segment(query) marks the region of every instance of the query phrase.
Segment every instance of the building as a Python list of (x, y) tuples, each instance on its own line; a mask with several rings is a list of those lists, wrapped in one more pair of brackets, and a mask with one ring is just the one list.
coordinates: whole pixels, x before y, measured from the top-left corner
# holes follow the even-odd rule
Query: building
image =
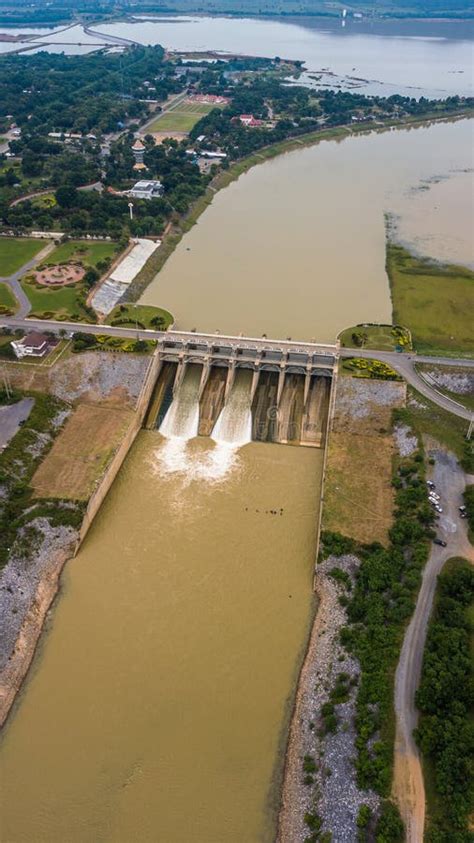
[(156, 198), (162, 195), (164, 191), (164, 188), (160, 181), (156, 180), (139, 180), (128, 193), (130, 197), (138, 199), (151, 199)]
[(141, 140), (137, 138), (134, 143), (132, 147), (132, 151), (135, 161), (135, 167), (138, 169), (137, 165), (144, 165), (144, 159), (145, 147)]
[(257, 119), (251, 114), (242, 114), (238, 118), (243, 125), (247, 127), (258, 127), (263, 125), (263, 121)]
[(22, 339), (12, 341), (11, 344), (17, 358), (21, 359), (28, 356), (35, 357), (42, 357), (46, 355), (49, 349), (49, 339), (45, 335), (38, 332), (31, 332)]

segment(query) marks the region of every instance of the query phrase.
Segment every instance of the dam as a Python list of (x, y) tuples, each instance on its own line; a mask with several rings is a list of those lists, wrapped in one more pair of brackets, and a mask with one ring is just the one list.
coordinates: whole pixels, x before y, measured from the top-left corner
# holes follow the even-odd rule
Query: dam
[(337, 356), (336, 346), (275, 340), (177, 333), (163, 338), (157, 349), (158, 362), (156, 383), (145, 422), (146, 429), (158, 429), (165, 435), (189, 438), (200, 436), (234, 442), (233, 436), (243, 436), (233, 427), (232, 416), (245, 419), (247, 441), (273, 442), (283, 444), (297, 444), (310, 447), (322, 447), (326, 427), (332, 378)]

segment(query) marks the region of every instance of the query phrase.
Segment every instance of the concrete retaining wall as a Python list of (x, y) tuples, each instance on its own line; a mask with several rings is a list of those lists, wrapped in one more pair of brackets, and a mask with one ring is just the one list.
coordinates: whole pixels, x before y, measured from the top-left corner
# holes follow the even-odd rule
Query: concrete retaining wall
[(148, 368), (136, 406), (135, 414), (121, 443), (97, 488), (89, 500), (79, 534), (79, 539), (75, 548), (74, 555), (76, 555), (120, 469), (143, 423), (156, 380), (160, 365), (160, 358), (159, 353), (155, 352)]

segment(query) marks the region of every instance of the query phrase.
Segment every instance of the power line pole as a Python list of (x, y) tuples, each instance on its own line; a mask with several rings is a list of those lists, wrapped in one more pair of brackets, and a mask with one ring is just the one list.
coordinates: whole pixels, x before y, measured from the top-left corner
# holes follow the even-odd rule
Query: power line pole
[(12, 397), (12, 389), (10, 380), (9, 375), (5, 367), (2, 367), (2, 379), (5, 393), (8, 400)]

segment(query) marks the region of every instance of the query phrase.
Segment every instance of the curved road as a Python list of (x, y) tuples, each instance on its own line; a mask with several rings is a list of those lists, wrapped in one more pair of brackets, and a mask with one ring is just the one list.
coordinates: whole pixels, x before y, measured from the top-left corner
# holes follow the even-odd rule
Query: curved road
[[(380, 360), (389, 364), (411, 385), (432, 402), (463, 419), (470, 421), (473, 415), (470, 410), (437, 390), (422, 379), (414, 367), (417, 362), (424, 362), (467, 367), (474, 367), (474, 359), (460, 359), (422, 356), (379, 351), (341, 348), (335, 353), (341, 357), (351, 357), (355, 356)], [(55, 331), (64, 330), (73, 332), (78, 331), (90, 334), (105, 334), (130, 338), (161, 340), (166, 336), (180, 338), (180, 332), (144, 330), (123, 327), (50, 320), (25, 319), (25, 304), (21, 298), (22, 307), (17, 317), (0, 317), (0, 324), (12, 328), (21, 328), (28, 332), (30, 329)], [(10, 284), (17, 297), (23, 292), (15, 275), (8, 279), (0, 279)], [(327, 344), (327, 353), (332, 355), (335, 351), (335, 346)], [(317, 351), (324, 353), (325, 346), (319, 344)], [(289, 343), (281, 341), (283, 345), (298, 346), (296, 342)], [(22, 275), (27, 267), (22, 267), (17, 275)], [(255, 338), (255, 343), (264, 341)], [(307, 344), (302, 342), (302, 347)]]
[(395, 679), (395, 697), (396, 731), (394, 755), (394, 776), (393, 793), (398, 803), (402, 817), (405, 823), (407, 843), (420, 843), (423, 839), (425, 815), (425, 795), (422, 769), (419, 753), (413, 736), (418, 720), (418, 712), (415, 705), (415, 694), (420, 681), (427, 629), (436, 587), (437, 577), (448, 559), (459, 555), (474, 563), (474, 549), (468, 540), (467, 521), (460, 518), (458, 509), (466, 483), (474, 481), (474, 477), (465, 475), (453, 455), (440, 450), (433, 452), (435, 463), (432, 474), (444, 511), (438, 523), (438, 536), (448, 543), (446, 548), (432, 544), (430, 555), (423, 572), (422, 581), (414, 613), (406, 631)]
[(458, 366), (465, 367), (474, 367), (474, 359), (464, 358), (457, 359), (451, 358), (425, 356), (421, 355), (345, 348), (340, 348), (339, 353), (341, 357), (359, 357), (376, 359), (387, 363), (399, 373), (408, 383), (414, 387), (424, 396), (444, 409), (469, 421), (473, 415), (471, 411), (428, 384), (415, 369), (415, 363), (426, 363)]

